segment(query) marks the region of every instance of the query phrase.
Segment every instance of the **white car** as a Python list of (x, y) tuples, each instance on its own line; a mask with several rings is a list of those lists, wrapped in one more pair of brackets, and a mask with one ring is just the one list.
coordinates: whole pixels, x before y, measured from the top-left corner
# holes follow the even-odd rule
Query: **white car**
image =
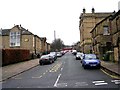
[(82, 60), (84, 55), (84, 54), (79, 52), (77, 52), (76, 56), (76, 60), (79, 60), (77, 59)]
[(62, 53), (61, 52), (57, 52), (57, 57), (61, 57), (62, 55)]
[(76, 55), (77, 54), (77, 50), (72, 50), (72, 54)]

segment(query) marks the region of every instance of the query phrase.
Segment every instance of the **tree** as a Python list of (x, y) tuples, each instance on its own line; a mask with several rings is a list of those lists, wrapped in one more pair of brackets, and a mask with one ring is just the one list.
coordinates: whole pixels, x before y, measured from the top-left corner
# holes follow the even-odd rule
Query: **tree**
[(51, 47), (52, 52), (53, 51), (57, 51), (55, 50), (59, 51), (63, 48), (64, 48), (65, 45), (64, 45), (63, 41), (59, 38), (57, 39), (56, 39), (52, 42)]

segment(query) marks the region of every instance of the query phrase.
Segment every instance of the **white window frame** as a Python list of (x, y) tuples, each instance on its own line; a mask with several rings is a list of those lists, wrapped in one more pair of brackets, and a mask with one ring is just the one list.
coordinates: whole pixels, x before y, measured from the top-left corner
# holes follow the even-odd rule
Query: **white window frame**
[(20, 32), (10, 32), (10, 47), (15, 47), (20, 46)]
[(108, 26), (103, 26), (103, 35), (110, 35), (109, 28)]

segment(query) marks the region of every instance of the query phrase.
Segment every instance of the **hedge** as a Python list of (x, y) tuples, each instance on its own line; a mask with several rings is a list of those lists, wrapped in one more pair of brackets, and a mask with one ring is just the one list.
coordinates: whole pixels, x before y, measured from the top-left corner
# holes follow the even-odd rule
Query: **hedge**
[(25, 49), (2, 49), (2, 66), (15, 63), (23, 61), (30, 59), (30, 51)]

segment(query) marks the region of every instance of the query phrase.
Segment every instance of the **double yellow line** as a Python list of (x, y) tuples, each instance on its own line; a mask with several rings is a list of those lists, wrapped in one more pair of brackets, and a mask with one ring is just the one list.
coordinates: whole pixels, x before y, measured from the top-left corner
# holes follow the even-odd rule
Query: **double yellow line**
[(49, 72), (57, 72), (60, 67), (61, 67), (62, 63), (58, 63), (50, 69)]
[(120, 79), (120, 77), (119, 77), (116, 75), (112, 75), (106, 72), (105, 70), (101, 69), (102, 72), (111, 77), (116, 79)]

